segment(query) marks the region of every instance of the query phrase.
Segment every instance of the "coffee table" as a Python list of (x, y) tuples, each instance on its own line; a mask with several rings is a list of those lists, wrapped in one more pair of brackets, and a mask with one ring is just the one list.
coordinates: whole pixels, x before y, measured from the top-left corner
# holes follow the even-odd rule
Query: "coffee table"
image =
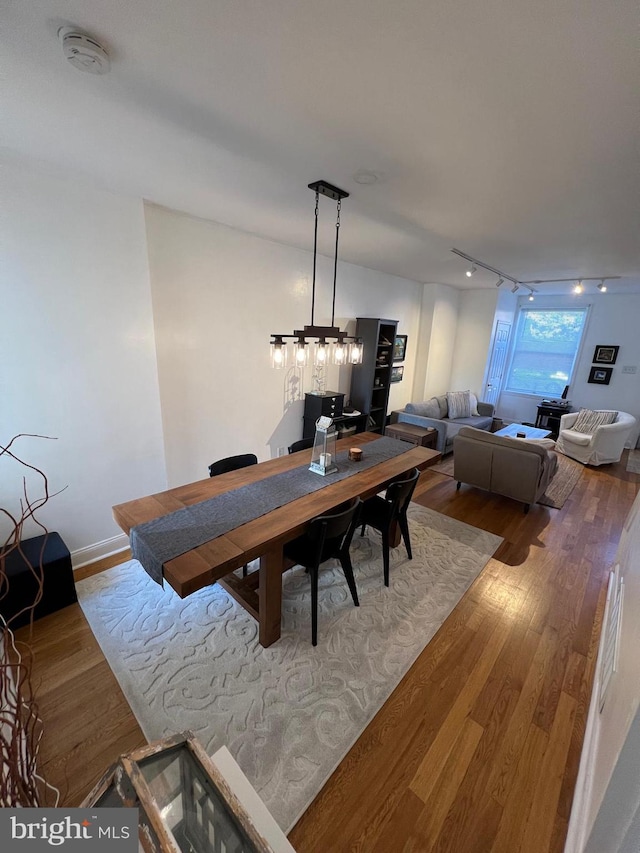
[[(507, 426), (497, 431), (494, 435), (514, 437), (523, 437), (529, 439), (540, 439), (545, 438), (551, 435), (551, 431), (534, 427), (518, 423), (512, 423)], [(524, 436), (518, 436), (517, 433), (524, 433)]]

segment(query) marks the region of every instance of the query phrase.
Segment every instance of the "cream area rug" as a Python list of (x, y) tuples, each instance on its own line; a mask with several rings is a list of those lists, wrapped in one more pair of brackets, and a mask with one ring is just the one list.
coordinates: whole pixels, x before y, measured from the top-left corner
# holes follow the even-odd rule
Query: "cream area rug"
[(384, 588), (380, 538), (370, 527), (363, 538), (356, 532), (351, 551), (361, 607), (355, 608), (339, 565), (327, 561), (320, 573), (318, 646), (311, 645), (309, 576), (299, 566), (283, 575), (283, 625), (281, 639), (266, 650), (257, 643), (257, 623), (216, 584), (181, 600), (168, 585), (162, 590), (134, 560), (77, 583), (77, 591), (82, 609), (148, 740), (191, 729), (209, 754), (226, 745), (285, 833), (297, 820), (498, 547), (501, 538), (412, 503), (409, 513), (414, 560), (408, 561), (403, 545), (391, 551), (391, 588)]
[(633, 473), (640, 474), (640, 450), (633, 449), (629, 451), (626, 469), (629, 472)]
[[(558, 468), (547, 490), (537, 503), (556, 508), (562, 508), (581, 476), (584, 469), (582, 464), (558, 452)], [(428, 469), (432, 471), (453, 477), (454, 456), (450, 454), (440, 463)]]

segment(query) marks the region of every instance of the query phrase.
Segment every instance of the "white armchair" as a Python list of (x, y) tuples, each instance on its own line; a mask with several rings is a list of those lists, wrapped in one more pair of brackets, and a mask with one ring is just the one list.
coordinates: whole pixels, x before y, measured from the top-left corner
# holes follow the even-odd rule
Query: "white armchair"
[(561, 417), (559, 435), (556, 444), (556, 450), (583, 463), (596, 466), (619, 461), (627, 439), (636, 422), (635, 418), (630, 414), (620, 411), (615, 422), (611, 424), (598, 426), (592, 435), (574, 431), (572, 427), (578, 417), (578, 412), (566, 414)]

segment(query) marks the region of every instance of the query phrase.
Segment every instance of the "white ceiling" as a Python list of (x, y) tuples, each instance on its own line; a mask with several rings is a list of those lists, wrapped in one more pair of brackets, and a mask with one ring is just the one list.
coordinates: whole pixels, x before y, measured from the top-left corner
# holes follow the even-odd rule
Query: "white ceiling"
[[(468, 280), (465, 263), (448, 251), (454, 246), (520, 280), (608, 275), (623, 275), (622, 288), (640, 284), (639, 26), (640, 4), (633, 0), (274, 0), (0, 0), (3, 22), (2, 41), (3, 111), (0, 145), (55, 169), (88, 176), (102, 186), (307, 249), (312, 246), (313, 196), (306, 184), (322, 178), (352, 193), (343, 205), (340, 258), (422, 282), (434, 281), (460, 287), (493, 287), (496, 276), (480, 272)], [(65, 61), (56, 33), (61, 25), (73, 25), (95, 35), (111, 53), (112, 71), (103, 77), (80, 73)], [(334, 203), (321, 198), (321, 248), (332, 255)], [(359, 169), (378, 173), (378, 183), (362, 186), (353, 180)]]

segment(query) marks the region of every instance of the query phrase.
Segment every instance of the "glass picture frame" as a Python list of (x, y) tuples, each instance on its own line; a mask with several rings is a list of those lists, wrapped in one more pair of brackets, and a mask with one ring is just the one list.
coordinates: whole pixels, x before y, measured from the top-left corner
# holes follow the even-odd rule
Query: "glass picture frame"
[(398, 382), (402, 381), (403, 377), (404, 366), (392, 366), (391, 370), (390, 379), (390, 383)]
[(399, 362), (404, 361), (406, 353), (407, 341), (408, 335), (396, 335), (394, 341), (392, 362)]
[(613, 370), (612, 368), (592, 366), (590, 372), (588, 380), (589, 383), (596, 384), (608, 385), (610, 382)]
[(615, 364), (620, 346), (610, 345), (596, 345), (592, 361), (598, 364)]

